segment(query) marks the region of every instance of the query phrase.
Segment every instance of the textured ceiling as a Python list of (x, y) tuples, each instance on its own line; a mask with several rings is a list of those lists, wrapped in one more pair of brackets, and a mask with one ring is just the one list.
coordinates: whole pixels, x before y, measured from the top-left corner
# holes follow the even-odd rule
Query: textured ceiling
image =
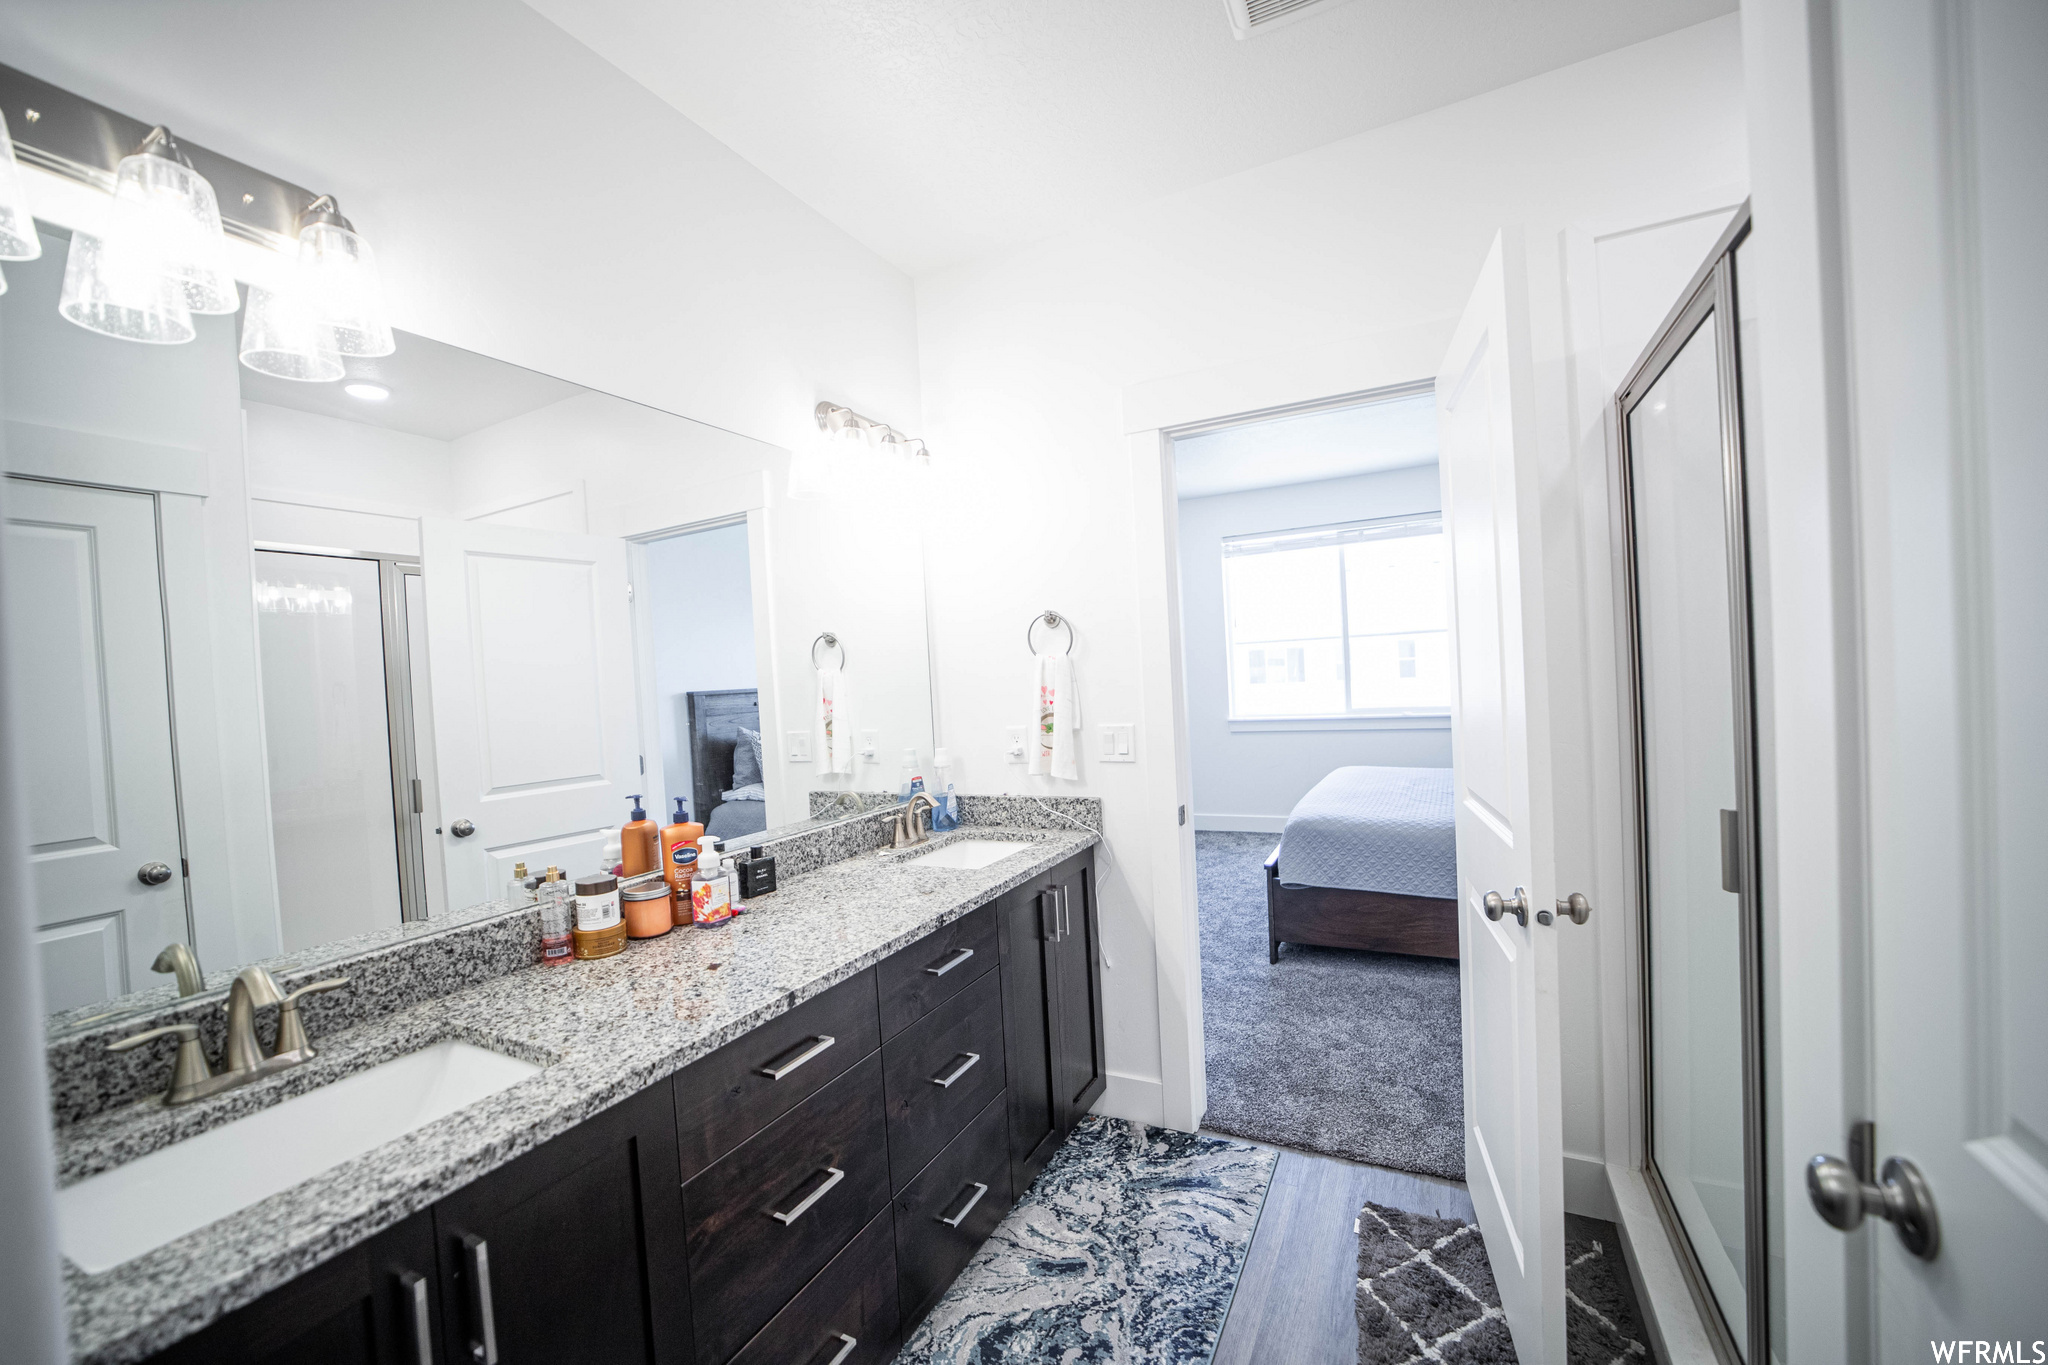
[(677, 3), (673, 0), (527, 0), (532, 6), (885, 258), (913, 275), (1053, 234), (1101, 212), (1222, 177), (1732, 11), (1735, 0), (1356, 0), (1244, 41), (1233, 39), (1222, 0), (747, 0), (736, 3)]

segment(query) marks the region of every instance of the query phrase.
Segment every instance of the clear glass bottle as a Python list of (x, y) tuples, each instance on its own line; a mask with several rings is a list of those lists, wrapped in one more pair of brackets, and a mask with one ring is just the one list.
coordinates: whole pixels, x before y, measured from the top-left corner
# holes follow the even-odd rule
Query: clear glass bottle
[(562, 879), (558, 868), (550, 866), (537, 890), (541, 927), (541, 949), (540, 960), (543, 965), (561, 965), (573, 960), (572, 926), (573, 894), (570, 883)]
[(515, 866), (512, 876), (507, 885), (506, 903), (514, 907), (536, 904), (536, 895), (534, 881), (523, 862), (518, 862)]

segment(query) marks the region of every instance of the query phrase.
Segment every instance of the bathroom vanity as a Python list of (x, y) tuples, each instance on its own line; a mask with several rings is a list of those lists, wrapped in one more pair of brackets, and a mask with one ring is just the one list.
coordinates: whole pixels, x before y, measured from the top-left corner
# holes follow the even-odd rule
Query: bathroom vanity
[[(75, 1349), (80, 1360), (420, 1362), (885, 1362), (985, 1240), (1106, 1084), (1092, 833), (1002, 830), (1029, 845), (986, 868), (920, 867), (911, 856), (865, 851), (798, 878), (726, 931), (681, 930), (603, 962), (517, 971), (333, 1036), (337, 1067), (454, 1036), (508, 1053), (541, 1048), (553, 1057), (536, 1075), (342, 1167), (96, 1277), (71, 1270)], [(142, 1104), (59, 1131), (66, 1164), (76, 1166), (94, 1141), (134, 1142), (151, 1109)], [(262, 1081), (241, 1091), (243, 1106), (264, 1102)], [(969, 827), (934, 847), (994, 835)]]

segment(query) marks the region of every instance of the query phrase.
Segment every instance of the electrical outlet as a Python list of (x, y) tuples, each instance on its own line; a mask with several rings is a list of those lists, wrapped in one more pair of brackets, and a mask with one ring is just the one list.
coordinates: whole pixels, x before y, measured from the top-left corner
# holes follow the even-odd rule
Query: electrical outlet
[(878, 731), (870, 729), (860, 731), (859, 755), (864, 762), (874, 762), (878, 760)]
[(1025, 728), (1021, 726), (1007, 728), (1008, 742), (1006, 748), (1006, 753), (1009, 763), (1023, 763), (1026, 759), (1025, 736)]
[(812, 737), (809, 731), (788, 731), (787, 736), (787, 758), (790, 763), (807, 763), (812, 761), (811, 746)]
[(1134, 724), (1125, 723), (1100, 726), (1100, 761), (1126, 763), (1135, 762)]

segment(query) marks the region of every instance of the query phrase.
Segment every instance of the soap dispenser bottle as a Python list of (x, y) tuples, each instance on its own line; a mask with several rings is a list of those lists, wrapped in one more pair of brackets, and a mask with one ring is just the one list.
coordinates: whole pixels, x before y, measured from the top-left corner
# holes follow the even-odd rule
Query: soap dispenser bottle
[(715, 838), (705, 835), (698, 842), (697, 857), (693, 866), (690, 893), (693, 923), (699, 928), (720, 927), (732, 917), (729, 883), (725, 874)]
[(675, 897), (679, 922), (686, 922), (690, 898), (690, 885), (696, 854), (697, 842), (704, 834), (703, 825), (689, 819), (685, 799), (677, 796), (674, 800), (676, 818), (659, 833), (660, 865)]
[(627, 797), (632, 803), (629, 821), (620, 828), (621, 848), (620, 873), (626, 877), (657, 870), (659, 866), (659, 831), (655, 822), (648, 819), (638, 793)]

